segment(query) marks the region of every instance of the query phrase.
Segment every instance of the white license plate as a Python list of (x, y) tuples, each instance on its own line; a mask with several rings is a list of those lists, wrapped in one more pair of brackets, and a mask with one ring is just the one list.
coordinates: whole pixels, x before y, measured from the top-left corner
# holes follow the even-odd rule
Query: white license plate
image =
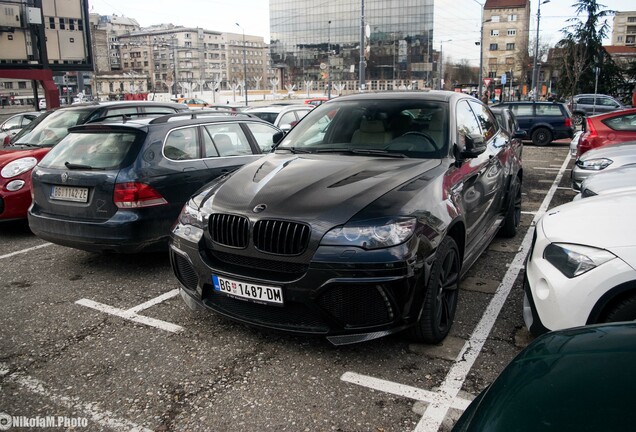
[(212, 274), (212, 279), (215, 291), (237, 298), (264, 304), (283, 305), (282, 289), (279, 287), (265, 286), (223, 278)]
[(86, 203), (88, 200), (88, 188), (73, 187), (57, 186), (53, 186), (51, 194), (51, 199)]

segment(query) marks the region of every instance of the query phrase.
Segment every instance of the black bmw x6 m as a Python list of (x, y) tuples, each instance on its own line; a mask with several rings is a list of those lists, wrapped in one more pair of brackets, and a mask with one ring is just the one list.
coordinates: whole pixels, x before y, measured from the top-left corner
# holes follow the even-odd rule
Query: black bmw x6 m
[(476, 99), (454, 92), (403, 92), (343, 96), (317, 107), (279, 142), (273, 153), (205, 186), (187, 202), (171, 234), (171, 262), (185, 301), (192, 308), (207, 308), (226, 317), (256, 326), (302, 334), (325, 335), (334, 345), (368, 340), (406, 329), (418, 340), (435, 344), (445, 338), (452, 326), (457, 305), (459, 280), (497, 233), (514, 237), (519, 222), (521, 203), (521, 144), (500, 127), (490, 110)]

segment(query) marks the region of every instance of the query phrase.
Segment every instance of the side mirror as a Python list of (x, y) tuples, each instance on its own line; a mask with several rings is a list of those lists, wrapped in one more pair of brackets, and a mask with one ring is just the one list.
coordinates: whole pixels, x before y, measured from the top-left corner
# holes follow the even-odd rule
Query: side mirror
[(293, 126), (290, 124), (284, 124), (279, 126), (281, 130), (285, 133), (288, 133), (291, 129)]
[(485, 152), (486, 148), (486, 143), (485, 143), (482, 135), (478, 134), (469, 134), (465, 136), (465, 145), (461, 152), (461, 157), (465, 159), (474, 158), (480, 155)]
[(273, 135), (273, 140), (274, 146), (278, 145), (282, 140), (285, 135), (285, 132), (278, 132)]
[(525, 139), (527, 136), (527, 132), (524, 130), (518, 129), (513, 133), (512, 137), (516, 139)]

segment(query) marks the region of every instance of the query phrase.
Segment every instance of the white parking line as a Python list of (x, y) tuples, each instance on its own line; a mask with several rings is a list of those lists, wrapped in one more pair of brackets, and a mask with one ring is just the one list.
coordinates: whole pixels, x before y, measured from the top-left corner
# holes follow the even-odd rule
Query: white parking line
[(531, 211), (521, 211), (521, 214), (532, 215), (536, 215), (537, 212)]
[[(537, 170), (552, 171), (558, 171), (560, 172), (563, 168), (542, 167), (532, 167), (533, 170)], [(569, 171), (569, 169), (564, 170), (567, 171)]]
[(174, 289), (164, 294), (159, 296), (139, 305), (129, 309), (128, 308), (128, 312), (132, 312), (137, 313), (141, 311), (149, 308), (171, 298), (179, 295), (179, 289)]
[(50, 246), (53, 244), (51, 243), (44, 243), (44, 244), (21, 250), (7, 254), (3, 255), (0, 255), (0, 259), (3, 259), (12, 257), (21, 254), (27, 253), (31, 251)]
[[(131, 309), (125, 310), (103, 304), (87, 299), (82, 299), (75, 302), (76, 304), (84, 306), (128, 320), (138, 323), (150, 326), (174, 333), (179, 333), (185, 329), (181, 326), (164, 321), (140, 315)], [(153, 303), (158, 304), (159, 302)], [(147, 302), (142, 305), (145, 305)]]
[[(6, 381), (13, 382), (22, 388), (32, 393), (45, 397), (54, 403), (65, 407), (73, 412), (82, 413), (88, 416), (90, 420), (98, 424), (103, 428), (119, 431), (151, 432), (151, 429), (146, 428), (127, 420), (116, 417), (113, 412), (97, 408), (98, 404), (81, 402), (78, 398), (61, 395), (54, 392), (46, 388), (42, 382), (34, 378), (19, 373), (15, 373), (7, 376)], [(2, 365), (3, 369), (6, 366)]]
[(519, 250), (512, 262), (508, 265), (508, 269), (502, 281), (472, 334), (456, 358), (440, 388), (435, 392), (420, 389), (349, 372), (342, 375), (341, 380), (374, 389), (422, 401), (429, 404), (422, 418), (415, 429), (416, 432), (437, 432), (440, 427), (450, 408), (465, 410), (469, 403), (466, 399), (457, 397), (473, 365), (480, 353), (509, 294), (520, 272), (524, 267), (524, 262), (532, 241), (536, 222), (547, 210), (570, 160), (572, 156), (568, 153), (552, 185), (537, 212), (524, 212), (535, 215), (531, 224), (523, 239)]
[[(384, 392), (420, 401), (431, 403), (440, 397), (438, 393), (388, 381), (352, 372), (347, 372), (342, 375), (341, 380), (347, 382)], [(456, 398), (451, 402), (453, 408), (464, 410), (467, 408), (471, 401), (461, 398)]]
[(571, 156), (569, 151), (552, 185), (535, 216), (522, 242), (520, 250), (509, 267), (501, 283), (470, 338), (464, 345), (438, 391), (441, 400), (428, 406), (422, 418), (415, 429), (416, 432), (434, 432), (438, 431), (450, 407), (461, 389), (466, 378), (483, 347), (519, 273), (530, 247), (536, 223), (541, 216), (546, 212), (554, 194), (570, 160)]

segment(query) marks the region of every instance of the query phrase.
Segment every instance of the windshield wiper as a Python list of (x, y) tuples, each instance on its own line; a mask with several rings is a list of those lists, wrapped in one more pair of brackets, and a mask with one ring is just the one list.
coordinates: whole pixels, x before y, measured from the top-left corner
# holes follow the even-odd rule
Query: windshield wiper
[(287, 150), (294, 154), (303, 153), (303, 154), (308, 153), (313, 153), (313, 152), (308, 150), (302, 149), (295, 147), (276, 147), (275, 150)]
[(90, 166), (91, 165), (77, 164), (71, 163), (67, 161), (64, 165), (69, 169), (73, 170), (77, 169), (78, 170), (102, 170), (105, 168), (98, 168)]
[(406, 158), (407, 156), (401, 153), (391, 153), (386, 150), (371, 149), (349, 148), (335, 148), (331, 149), (324, 149), (316, 150), (316, 153), (346, 153), (358, 155), (375, 155), (388, 157), (401, 158)]

